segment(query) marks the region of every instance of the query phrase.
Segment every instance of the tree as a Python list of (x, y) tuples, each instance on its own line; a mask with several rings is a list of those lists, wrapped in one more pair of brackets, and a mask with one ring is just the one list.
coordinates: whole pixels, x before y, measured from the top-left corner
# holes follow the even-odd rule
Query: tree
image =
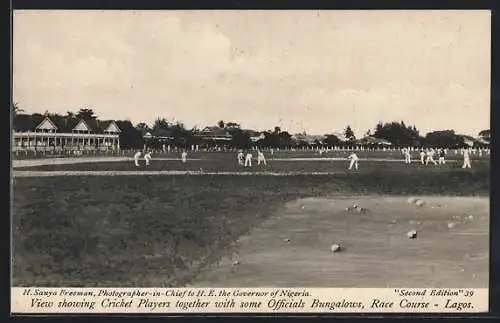
[(489, 129), (485, 129), (487, 130), (483, 130), (478, 133), (478, 136), (482, 139), (488, 141), (492, 140), (491, 139), (491, 130)]
[(219, 128), (221, 128), (221, 129), (225, 127), (225, 122), (223, 120), (219, 120), (221, 121), (217, 121), (219, 122), (217, 123)]
[(350, 141), (354, 141), (356, 138), (353, 131), (349, 125), (345, 128), (344, 132), (344, 136)]
[(24, 110), (23, 109), (19, 107), (19, 106), (17, 102), (12, 104), (12, 108), (11, 112), (13, 116), (15, 116), (19, 114), (20, 113), (24, 112)]
[(81, 119), (88, 120), (93, 120), (97, 119), (97, 117), (92, 109), (86, 108), (82, 108), (76, 113), (76, 117)]
[(241, 149), (247, 149), (251, 148), (252, 144), (250, 137), (247, 133), (238, 128), (234, 128), (236, 129), (232, 129), (231, 133), (232, 137), (231, 141), (231, 145), (236, 148)]
[(464, 144), (464, 137), (456, 134), (454, 130), (443, 130), (441, 131), (437, 131), (431, 132), (426, 134), (425, 139), (425, 144), (432, 147), (455, 148), (461, 148)]
[(136, 124), (136, 129), (143, 135), (150, 131), (151, 130), (147, 124), (143, 122)]
[(277, 126), (275, 126), (274, 129), (274, 134), (279, 134), (281, 131), (281, 127)]
[(375, 132), (373, 135), (375, 138), (387, 140), (396, 145), (407, 146), (415, 146), (420, 144), (420, 138), (419, 133), (415, 126), (411, 126), (407, 127), (403, 122), (397, 122), (393, 121), (393, 122), (383, 124), (380, 122), (377, 124)]
[(74, 112), (68, 111), (67, 110), (65, 117), (70, 118), (75, 118), (76, 116)]
[(326, 135), (324, 141), (323, 141), (326, 146), (333, 147), (337, 146), (341, 144), (341, 141), (337, 136), (333, 135)]

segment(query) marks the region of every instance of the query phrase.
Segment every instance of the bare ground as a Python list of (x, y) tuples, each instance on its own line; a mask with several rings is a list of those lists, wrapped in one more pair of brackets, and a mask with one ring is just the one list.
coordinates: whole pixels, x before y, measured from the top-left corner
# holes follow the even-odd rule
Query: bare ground
[[(234, 287), (372, 287), (484, 287), (488, 287), (489, 247), (489, 198), (467, 197), (422, 197), (426, 204), (421, 207), (409, 203), (405, 197), (358, 197), (349, 198), (316, 198), (300, 199), (286, 204), (282, 210), (264, 222), (262, 226), (238, 241), (235, 253), (226, 256), (216, 265), (202, 274), (194, 281), (193, 286)], [(355, 203), (369, 210), (364, 214), (346, 212), (345, 208)], [(330, 245), (340, 242), (345, 248), (343, 252), (330, 253)], [(417, 239), (409, 239), (405, 234), (414, 228), (418, 233)], [(233, 264), (236, 259), (239, 263)]]

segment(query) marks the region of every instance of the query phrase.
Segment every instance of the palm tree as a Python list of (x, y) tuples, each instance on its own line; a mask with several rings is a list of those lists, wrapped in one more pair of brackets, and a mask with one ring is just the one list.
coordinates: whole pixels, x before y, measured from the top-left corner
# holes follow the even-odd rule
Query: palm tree
[(11, 111), (13, 116), (15, 116), (22, 112), (24, 112), (24, 109), (20, 108), (17, 102), (16, 102), (12, 104), (12, 109)]

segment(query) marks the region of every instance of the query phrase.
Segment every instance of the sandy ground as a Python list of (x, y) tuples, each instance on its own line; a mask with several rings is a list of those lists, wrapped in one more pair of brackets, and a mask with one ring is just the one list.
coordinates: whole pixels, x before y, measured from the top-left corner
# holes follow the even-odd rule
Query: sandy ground
[[(408, 203), (407, 197), (354, 197), (350, 198), (321, 199), (313, 198), (299, 200), (289, 203), (277, 214), (247, 236), (239, 240), (234, 253), (226, 256), (217, 264), (203, 273), (192, 283), (193, 287), (367, 287), (445, 287), (449, 288), (488, 287), (489, 249), (489, 198), (463, 197), (420, 197), (426, 203), (421, 207)], [(367, 209), (366, 214), (345, 212), (345, 208), (355, 203)], [(340, 242), (344, 247), (344, 252), (330, 253), (330, 245)], [(413, 229), (418, 231), (417, 239), (409, 239), (405, 233)]]

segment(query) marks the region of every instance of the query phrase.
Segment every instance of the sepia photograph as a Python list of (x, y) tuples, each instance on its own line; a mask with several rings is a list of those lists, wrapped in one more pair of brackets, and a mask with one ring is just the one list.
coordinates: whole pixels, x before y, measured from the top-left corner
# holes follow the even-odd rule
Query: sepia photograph
[(490, 212), (490, 111), (491, 11), (481, 10), (268, 10), (17, 10), (13, 11), (11, 182), (11, 287), (260, 288), (489, 288)]

